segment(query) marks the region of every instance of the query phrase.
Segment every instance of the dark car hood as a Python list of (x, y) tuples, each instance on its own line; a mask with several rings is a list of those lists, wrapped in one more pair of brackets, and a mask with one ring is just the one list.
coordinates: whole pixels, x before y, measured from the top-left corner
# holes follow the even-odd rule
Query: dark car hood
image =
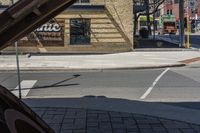
[(0, 50), (23, 37), (37, 28), (48, 21), (73, 4), (77, 0), (19, 0), (18, 2), (8, 8), (0, 14)]
[[(48, 21), (73, 4), (77, 0), (21, 0), (8, 8), (0, 14), (0, 50), (6, 47), (12, 43), (18, 40), (34, 30)], [(27, 106), (19, 99), (16, 97), (5, 88), (0, 85), (0, 128), (1, 132), (6, 133), (54, 133), (54, 131)]]
[(39, 116), (35, 113), (25, 104), (4, 87), (0, 86), (0, 129), (2, 133), (54, 133), (54, 132)]

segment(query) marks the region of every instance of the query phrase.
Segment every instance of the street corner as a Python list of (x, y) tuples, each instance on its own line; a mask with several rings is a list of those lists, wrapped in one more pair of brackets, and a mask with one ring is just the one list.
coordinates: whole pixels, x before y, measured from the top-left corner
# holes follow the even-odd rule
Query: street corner
[(179, 62), (181, 63), (188, 64), (197, 63), (195, 62), (200, 62), (200, 57), (197, 57), (188, 59), (180, 61)]

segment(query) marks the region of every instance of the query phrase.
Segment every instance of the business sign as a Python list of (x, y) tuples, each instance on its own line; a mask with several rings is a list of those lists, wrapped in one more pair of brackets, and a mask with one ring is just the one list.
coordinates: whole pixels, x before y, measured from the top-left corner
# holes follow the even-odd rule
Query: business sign
[(60, 32), (62, 30), (61, 26), (57, 23), (53, 22), (55, 21), (51, 21), (43, 25), (35, 30), (37, 32)]
[(25, 37), (21, 39), (20, 44), (23, 45), (36, 45), (51, 46), (63, 46), (64, 44), (64, 19), (53, 19), (51, 20), (45, 24), (38, 28), (36, 30)]

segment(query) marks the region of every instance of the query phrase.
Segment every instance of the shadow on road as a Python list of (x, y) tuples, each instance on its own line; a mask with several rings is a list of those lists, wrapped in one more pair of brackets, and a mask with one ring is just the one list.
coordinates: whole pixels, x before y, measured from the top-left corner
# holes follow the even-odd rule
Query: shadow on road
[[(59, 87), (63, 87), (72, 86), (81, 85), (77, 83), (69, 84), (61, 84), (63, 83), (77, 78), (81, 76), (82, 75), (76, 74), (74, 75), (70, 78), (68, 78), (64, 80), (60, 81), (50, 85), (40, 86), (36, 86), (32, 88), (22, 88), (21, 90), (38, 89), (46, 88)], [(10, 91), (14, 91), (15, 90), (15, 91), (20, 89), (11, 89)]]
[[(138, 39), (138, 42), (135, 47), (137, 49), (154, 48), (179, 48), (178, 44), (179, 42), (179, 37), (180, 39), (179, 35), (157, 35), (155, 40), (151, 37), (148, 39)], [(190, 43), (192, 47), (196, 48), (200, 48), (200, 35), (196, 34), (191, 34), (190, 37)], [(187, 43), (187, 33), (185, 36), (185, 40)]]
[[(81, 109), (97, 111), (101, 112), (105, 114), (105, 112), (112, 112), (114, 116), (117, 112), (126, 115), (128, 113), (132, 113), (138, 116), (138, 114), (143, 115), (143, 119), (149, 116), (156, 117), (160, 119), (166, 118), (166, 120), (171, 122), (174, 120), (180, 124), (180, 121), (200, 125), (200, 111), (196, 110), (191, 110), (187, 108), (178, 107), (176, 106), (168, 105), (169, 103), (164, 104), (160, 102), (153, 102), (130, 100), (126, 99), (114, 98), (108, 98), (104, 96), (95, 96), (91, 95), (78, 98), (55, 98), (41, 99), (43, 98), (37, 99), (23, 99), (23, 102), (12, 94), (6, 88), (0, 87), (0, 127), (3, 127), (5, 133), (10, 133), (7, 129), (9, 129), (12, 133), (12, 126), (20, 127), (20, 133), (26, 132), (30, 129), (30, 133), (35, 133), (39, 131), (39, 130), (44, 131), (48, 133), (54, 133), (54, 131), (36, 114), (28, 107), (47, 110), (53, 108), (57, 110), (62, 109), (62, 111), (66, 108), (71, 109)], [(47, 113), (63, 113), (52, 110)], [(65, 128), (68, 128), (69, 125), (65, 125)], [(186, 128), (182, 124), (181, 128)], [(29, 128), (24, 128), (25, 125)], [(22, 132), (22, 126), (24, 130)], [(132, 118), (133, 116), (128, 115)], [(14, 122), (15, 124), (9, 123)], [(178, 102), (174, 104), (179, 104)], [(143, 129), (142, 127), (139, 129)], [(64, 117), (65, 115), (61, 116)], [(51, 114), (46, 114), (49, 115)], [(71, 115), (73, 114), (68, 114)]]
[(150, 39), (140, 39), (139, 38), (138, 43), (135, 47), (136, 49), (140, 49), (143, 48), (141, 49), (150, 48), (179, 48), (179, 46), (177, 44), (163, 40), (159, 39), (154, 39), (156, 40)]

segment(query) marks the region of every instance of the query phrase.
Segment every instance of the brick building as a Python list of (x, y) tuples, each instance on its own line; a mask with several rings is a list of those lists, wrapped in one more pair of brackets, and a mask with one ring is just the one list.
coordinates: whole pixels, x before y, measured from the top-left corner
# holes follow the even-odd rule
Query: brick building
[[(165, 2), (164, 5), (164, 14), (170, 13), (170, 12), (174, 14), (176, 17), (178, 21), (179, 17), (179, 0), (169, 0)], [(194, 17), (194, 15), (196, 12), (197, 16), (200, 17), (200, 8), (199, 9), (198, 7), (200, 7), (200, 1), (200, 0), (197, 0), (197, 5), (197, 9), (198, 10), (194, 11), (195, 13), (192, 13), (191, 9), (190, 11), (189, 9), (189, 15), (190, 17)], [(185, 15), (186, 17), (187, 9), (186, 8), (185, 9)], [(185, 7), (186, 7), (187, 4), (185, 1)]]
[[(55, 18), (50, 21), (22, 39), (19, 43), (21, 46), (21, 50), (28, 52), (31, 48), (39, 52), (53, 52), (57, 51), (66, 52), (71, 52), (82, 53), (87, 52), (109, 53), (116, 52), (131, 51), (133, 47), (133, 10), (133, 5), (132, 0), (78, 0), (78, 2), (63, 12)], [(14, 50), (13, 46), (3, 50), (6, 51), (10, 51)]]

